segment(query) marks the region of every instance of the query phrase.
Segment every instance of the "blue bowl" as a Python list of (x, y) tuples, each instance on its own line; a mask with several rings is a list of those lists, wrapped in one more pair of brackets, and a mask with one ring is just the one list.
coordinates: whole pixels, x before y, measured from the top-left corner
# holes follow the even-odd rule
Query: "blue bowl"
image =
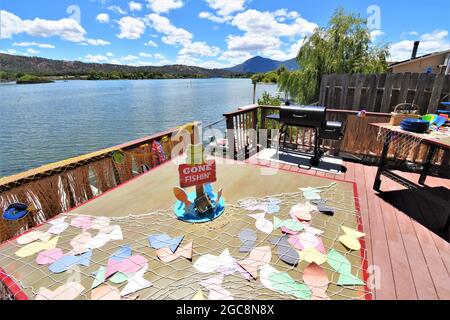
[(407, 118), (401, 122), (400, 126), (402, 130), (418, 133), (424, 133), (429, 130), (430, 124), (430, 122), (425, 120), (419, 119)]

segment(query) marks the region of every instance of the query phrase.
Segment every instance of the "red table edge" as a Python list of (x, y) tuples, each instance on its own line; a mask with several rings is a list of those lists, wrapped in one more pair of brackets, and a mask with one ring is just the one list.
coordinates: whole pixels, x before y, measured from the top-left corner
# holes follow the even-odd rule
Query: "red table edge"
[[(323, 179), (352, 184), (354, 195), (354, 202), (359, 232), (363, 232), (363, 227), (358, 195), (357, 185), (356, 182), (340, 179), (328, 177), (319, 177), (313, 174), (299, 172), (294, 170), (289, 165), (289, 169), (286, 169), (284, 165), (278, 170), (295, 173), (302, 175), (312, 176)], [(29, 300), (29, 297), (0, 265), (0, 280), (17, 300)], [(368, 269), (368, 261), (365, 254), (366, 250), (365, 242), (365, 238), (360, 239), (361, 245), (360, 255), (361, 257), (361, 268), (363, 272), (363, 277), (365, 284), (364, 288), (365, 296), (364, 294), (365, 300), (372, 300), (373, 298), (372, 293), (368, 285), (368, 280), (369, 276)], [(137, 176), (101, 194), (96, 196), (89, 200), (67, 211), (66, 213), (71, 212), (107, 194), (132, 182), (169, 163), (174, 160), (169, 160), (164, 163), (151, 169), (147, 172)], [(50, 221), (57, 218), (60, 215), (58, 215), (50, 219), (5, 242), (0, 244), (0, 248), (6, 245), (20, 237), (46, 224)], [(262, 167), (270, 167), (270, 165), (256, 164), (250, 163), (247, 161), (234, 160), (214, 157), (216, 159), (221, 159), (225, 161), (232, 161), (236, 163)]]

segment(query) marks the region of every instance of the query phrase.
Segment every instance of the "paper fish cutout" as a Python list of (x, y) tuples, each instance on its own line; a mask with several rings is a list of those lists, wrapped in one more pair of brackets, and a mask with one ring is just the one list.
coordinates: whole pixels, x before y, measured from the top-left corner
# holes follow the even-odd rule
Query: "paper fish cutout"
[(258, 276), (258, 268), (263, 265), (271, 263), (272, 255), (271, 248), (268, 246), (265, 247), (258, 247), (252, 250), (247, 258), (238, 262), (239, 265), (246, 271), (256, 280)]
[(261, 202), (255, 199), (248, 199), (240, 202), (240, 206), (247, 210), (252, 211), (260, 210), (265, 212), (267, 214), (274, 214), (279, 212), (280, 210), (280, 206), (278, 205), (282, 202), (278, 199), (274, 198), (270, 198)]
[(290, 235), (295, 235), (299, 233), (299, 231), (294, 231), (290, 230), (285, 227), (281, 227), (281, 229), (282, 233)]
[(320, 200), (321, 198), (320, 194), (322, 191), (316, 188), (309, 187), (307, 188), (299, 188), (303, 193), (304, 197), (308, 200)]
[(315, 263), (310, 263), (305, 269), (303, 273), (303, 280), (309, 287), (312, 292), (312, 300), (330, 300), (326, 293), (328, 286), (330, 282), (328, 278), (327, 274), (323, 268), (319, 265)]
[(123, 236), (121, 228), (118, 224), (114, 226), (109, 226), (104, 228), (95, 236), (89, 241), (85, 244), (88, 249), (97, 249), (102, 247), (108, 243), (109, 241), (118, 240), (122, 240)]
[(147, 264), (147, 259), (144, 257), (139, 255), (135, 255), (131, 257), (119, 262), (115, 260), (109, 259), (108, 262), (107, 269), (105, 275), (105, 279), (107, 279), (114, 274), (118, 272), (123, 273), (127, 275), (133, 274), (139, 271), (144, 268)]
[(361, 286), (365, 283), (351, 273), (352, 269), (351, 263), (341, 254), (334, 249), (331, 249), (328, 254), (327, 258), (327, 262), (336, 272), (340, 274), (337, 284), (343, 286)]
[(202, 256), (196, 260), (193, 266), (196, 270), (202, 273), (206, 273), (219, 272), (225, 275), (230, 275), (236, 272), (242, 272), (239, 270), (239, 266), (234, 258), (230, 254), (228, 249), (226, 249), (218, 256), (207, 254)]
[(116, 288), (112, 286), (108, 285), (103, 285), (96, 288), (91, 291), (91, 300), (121, 300), (121, 296), (119, 290)]
[(174, 253), (175, 253), (177, 249), (183, 240), (185, 236), (175, 237), (177, 238), (172, 238), (166, 234), (157, 234), (155, 235), (150, 235), (148, 239), (149, 241), (150, 246), (155, 249), (170, 248), (173, 254)]
[(92, 238), (90, 233), (88, 232), (84, 232), (78, 235), (70, 241), (70, 245), (72, 246), (72, 250), (69, 253), (69, 255), (78, 255), (84, 253), (88, 251), (87, 245)]
[(324, 264), (327, 260), (327, 256), (316, 249), (314, 248), (309, 248), (299, 252), (300, 259), (301, 261), (305, 261), (309, 263), (313, 262), (319, 265), (320, 265)]
[(304, 226), (298, 221), (291, 219), (286, 220), (282, 220), (277, 217), (274, 217), (274, 224), (273, 222), (274, 229), (278, 229), (283, 227), (292, 231), (300, 231), (304, 230)]
[(339, 241), (346, 247), (351, 250), (359, 250), (361, 249), (361, 245), (358, 239), (365, 236), (365, 234), (361, 232), (342, 226), (342, 229), (345, 233), (346, 234), (339, 237)]
[(98, 271), (95, 273), (95, 277), (91, 287), (91, 289), (93, 289), (97, 287), (102, 284), (105, 280), (106, 267), (100, 267)]
[(313, 205), (309, 204), (299, 204), (293, 206), (290, 211), (290, 215), (293, 220), (308, 221), (312, 219), (311, 213), (315, 212), (317, 211), (317, 207)]
[(110, 258), (111, 259), (115, 261), (120, 262), (132, 256), (132, 251), (129, 245), (124, 245), (115, 252)]
[(144, 276), (148, 269), (148, 265), (145, 265), (144, 267), (132, 276), (129, 280), (127, 284), (121, 292), (120, 291), (121, 296), (127, 296), (134, 293), (150, 287), (154, 284), (144, 278)]
[(85, 288), (81, 284), (74, 282), (69, 282), (64, 284), (56, 289), (57, 290), (52, 291), (46, 288), (40, 288), (34, 300), (74, 300), (83, 292)]
[(308, 300), (311, 298), (311, 291), (306, 285), (297, 282), (287, 273), (279, 271), (267, 264), (260, 267), (260, 275), (262, 284), (267, 288), (271, 290), (279, 293), (291, 295), (297, 298), (297, 299)]
[(48, 242), (52, 236), (51, 234), (45, 232), (39, 231), (31, 231), (21, 236), (17, 239), (17, 243), (20, 245), (24, 245), (29, 244), (35, 241), (39, 240), (43, 242)]
[(244, 229), (240, 232), (239, 237), (240, 241), (242, 242), (242, 246), (241, 246), (239, 251), (242, 252), (249, 252), (254, 248), (256, 244), (257, 236), (255, 232), (253, 230), (249, 229)]
[(18, 250), (15, 254), (19, 257), (24, 258), (30, 256), (31, 256), (42, 251), (44, 251), (55, 248), (59, 239), (59, 237), (58, 236), (45, 242), (39, 241), (32, 242)]
[(58, 248), (53, 248), (55, 249), (50, 249), (45, 251), (41, 251), (38, 255), (36, 259), (36, 263), (40, 265), (47, 265), (51, 264), (55, 262), (64, 256), (63, 250)]
[(80, 265), (88, 267), (90, 264), (92, 255), (92, 251), (90, 251), (78, 256), (72, 255), (68, 255), (64, 256), (49, 266), (49, 270), (53, 273), (60, 273), (64, 272), (68, 270), (72, 267), (76, 265)]
[(201, 289), (200, 288), (196, 294), (195, 294), (191, 300), (197, 301), (204, 300), (205, 300), (204, 294), (203, 293)]
[(54, 224), (51, 226), (47, 232), (54, 235), (59, 235), (65, 231), (69, 227), (69, 223), (65, 222), (60, 222), (56, 224)]
[(223, 275), (219, 275), (221, 276), (214, 277), (200, 282), (200, 285), (204, 287), (205, 289), (209, 291), (209, 295), (208, 299), (211, 300), (232, 300), (234, 299), (229, 291), (225, 289), (222, 287), (223, 279)]
[(92, 218), (84, 216), (78, 216), (80, 217), (76, 217), (72, 218), (70, 225), (74, 227), (79, 228), (83, 230), (83, 232), (88, 230), (91, 228), (92, 224)]
[(155, 252), (160, 260), (166, 263), (169, 263), (181, 257), (183, 257), (189, 260), (192, 260), (193, 244), (192, 240), (191, 242), (186, 245), (186, 246), (178, 248), (176, 252), (174, 253), (173, 254), (170, 248), (165, 248), (159, 249)]
[(299, 260), (299, 256), (298, 251), (289, 245), (288, 246), (282, 245), (278, 245), (277, 248), (277, 254), (282, 261), (292, 266), (296, 266), (298, 264)]
[(294, 247), (299, 250), (303, 250), (313, 248), (326, 255), (326, 251), (324, 247), (322, 239), (315, 234), (309, 232), (305, 232), (298, 235), (293, 235), (289, 237), (289, 243)]
[(91, 229), (98, 230), (102, 230), (110, 226), (110, 220), (112, 220), (108, 217), (98, 217), (92, 221), (91, 228)]
[(264, 233), (268, 234), (272, 233), (273, 229), (273, 223), (265, 218), (265, 213), (260, 213), (258, 214), (250, 214), (249, 217), (256, 219), (255, 225), (257, 229)]
[(247, 199), (239, 202), (239, 206), (247, 210), (252, 211), (257, 210), (258, 208), (259, 202), (255, 199)]

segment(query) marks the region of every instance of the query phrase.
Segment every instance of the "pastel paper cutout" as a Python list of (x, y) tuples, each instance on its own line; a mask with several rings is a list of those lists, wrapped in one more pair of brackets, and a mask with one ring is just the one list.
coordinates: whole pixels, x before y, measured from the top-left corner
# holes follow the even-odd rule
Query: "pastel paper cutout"
[(83, 216), (80, 216), (72, 218), (70, 225), (74, 227), (82, 229), (83, 231), (84, 232), (90, 229), (92, 224), (92, 219), (91, 217)]
[(319, 265), (320, 265), (324, 264), (327, 260), (327, 256), (316, 249), (314, 248), (309, 248), (299, 252), (300, 259), (301, 261), (305, 261), (309, 263), (313, 263), (313, 262)]
[(130, 280), (130, 279), (126, 274), (119, 272), (113, 275), (113, 276), (109, 278), (109, 281), (115, 284), (121, 284), (126, 282)]
[(299, 260), (299, 256), (298, 251), (293, 248), (290, 246), (278, 245), (277, 248), (277, 253), (280, 259), (284, 262), (290, 265), (295, 266), (298, 264)]
[(92, 255), (92, 251), (90, 251), (78, 256), (72, 255), (68, 255), (64, 256), (49, 266), (49, 270), (53, 273), (60, 273), (64, 272), (68, 270), (72, 267), (76, 265), (80, 265), (88, 267), (90, 264), (91, 259)]
[(106, 269), (105, 279), (107, 279), (114, 274), (118, 272), (124, 273), (124, 274), (128, 275), (136, 273), (147, 265), (147, 259), (144, 257), (139, 255), (135, 255), (131, 257), (119, 262), (111, 259), (108, 260), (107, 271)]
[(39, 240), (43, 242), (48, 242), (52, 236), (51, 234), (45, 232), (39, 231), (31, 231), (21, 236), (17, 239), (17, 243), (20, 245), (24, 245), (29, 244), (35, 241)]
[(91, 228), (92, 229), (97, 230), (101, 230), (109, 226), (110, 226), (110, 220), (112, 220), (108, 217), (98, 217), (92, 221)]
[(185, 236), (175, 237), (177, 238), (172, 238), (166, 234), (158, 234), (154, 235), (150, 235), (148, 239), (151, 247), (155, 249), (170, 248), (173, 254), (174, 253), (175, 253), (177, 249), (183, 240)]
[(313, 262), (306, 267), (303, 273), (303, 280), (309, 287), (312, 292), (312, 300), (328, 300), (330, 299), (326, 293), (330, 282), (328, 278), (327, 274), (323, 268), (319, 265)]
[(120, 291), (121, 296), (127, 296), (136, 292), (140, 291), (149, 287), (153, 285), (152, 283), (144, 278), (144, 276), (148, 269), (148, 264), (146, 264), (142, 269), (135, 273), (130, 279), (127, 284), (121, 292)]
[(95, 277), (93, 282), (91, 288), (92, 289), (96, 288), (104, 282), (105, 280), (106, 267), (100, 267), (98, 271), (95, 273)]
[(110, 241), (117, 240), (123, 240), (123, 236), (121, 228), (119, 225), (115, 225), (110, 227), (104, 228), (85, 245), (89, 249), (97, 249), (102, 247), (105, 245)]
[(232, 300), (234, 299), (229, 291), (225, 289), (222, 287), (223, 279), (223, 275), (219, 275), (221, 276), (214, 277), (200, 282), (200, 285), (204, 287), (205, 289), (209, 291), (209, 294), (208, 299), (211, 300)]
[(202, 290), (200, 288), (196, 294), (195, 294), (191, 300), (198, 301), (205, 300), (205, 298)]
[(304, 230), (304, 226), (298, 221), (291, 219), (286, 220), (282, 220), (277, 217), (274, 217), (274, 224), (273, 222), (274, 229), (278, 229), (283, 227), (292, 231), (300, 231)]
[(313, 233), (307, 232), (305, 232), (298, 235), (294, 235), (289, 237), (289, 243), (294, 247), (299, 250), (303, 250), (311, 248), (314, 248), (321, 252), (321, 253), (326, 254), (326, 251), (324, 247), (323, 242), (320, 237)]
[(244, 229), (240, 232), (239, 237), (242, 243), (242, 247), (241, 245), (239, 252), (250, 252), (256, 245), (257, 236), (255, 232), (253, 230), (249, 229)]
[(119, 290), (116, 288), (112, 286), (108, 285), (103, 285), (93, 289), (91, 292), (91, 300), (121, 300), (121, 296)]
[(81, 284), (74, 282), (68, 282), (57, 288), (56, 290), (52, 291), (46, 288), (40, 288), (34, 300), (74, 300), (83, 292), (85, 288)]
[(351, 250), (359, 250), (361, 249), (361, 245), (358, 239), (365, 236), (365, 234), (361, 232), (342, 226), (342, 229), (345, 233), (346, 234), (339, 237), (339, 241), (346, 247)]
[(71, 245), (73, 249), (69, 252), (69, 255), (78, 255), (86, 252), (90, 250), (87, 248), (87, 244), (91, 241), (92, 238), (90, 233), (88, 232), (84, 232), (78, 235), (70, 241), (70, 245)]
[(48, 240), (47, 242), (37, 241), (30, 243), (27, 245), (18, 250), (15, 254), (19, 257), (24, 258), (30, 256), (31, 256), (42, 251), (44, 251), (55, 248), (59, 239), (58, 235), (52, 239)]
[(311, 291), (306, 285), (297, 282), (287, 273), (279, 271), (267, 264), (260, 267), (260, 275), (262, 284), (267, 288), (271, 290), (279, 293), (291, 295), (297, 298), (297, 299), (308, 300), (311, 298)]
[(169, 263), (181, 257), (183, 257), (189, 260), (192, 260), (193, 244), (192, 240), (185, 246), (181, 248), (178, 248), (176, 252), (174, 253), (173, 254), (170, 248), (165, 248), (159, 249), (155, 252), (160, 260), (166, 263)]
[(267, 234), (271, 234), (274, 229), (272, 222), (266, 219), (265, 217), (265, 213), (261, 213), (257, 214), (252, 214), (248, 216), (256, 219), (255, 225), (258, 230)]
[(281, 229), (282, 233), (290, 235), (295, 235), (299, 233), (299, 231), (294, 231), (290, 230), (285, 227), (282, 227)]
[(40, 265), (47, 265), (51, 264), (55, 262), (64, 256), (63, 250), (58, 248), (53, 248), (55, 249), (50, 249), (45, 251), (41, 251), (38, 255), (36, 259), (36, 263)]
[(54, 235), (59, 235), (65, 231), (69, 227), (69, 223), (63, 221), (52, 225), (47, 232)]
[(308, 221), (312, 219), (311, 213), (317, 211), (317, 207), (311, 204), (297, 204), (299, 205), (295, 205), (291, 208), (290, 215), (293, 220)]
[(124, 245), (115, 252), (110, 258), (110, 259), (120, 262), (132, 256), (132, 251), (130, 246), (128, 245)]
[(239, 265), (255, 279), (257, 279), (258, 275), (258, 267), (271, 263), (272, 255), (271, 249), (268, 245), (264, 247), (258, 247), (252, 250), (247, 258), (238, 262)]
[(308, 188), (299, 188), (303, 193), (304, 197), (308, 200), (320, 200), (321, 198), (320, 194), (322, 191), (318, 189), (310, 187), (306, 187)]
[(341, 254), (334, 249), (331, 249), (328, 254), (327, 258), (327, 262), (336, 272), (340, 274), (337, 284), (343, 286), (360, 286), (365, 285), (363, 281), (351, 273), (352, 269), (351, 263)]

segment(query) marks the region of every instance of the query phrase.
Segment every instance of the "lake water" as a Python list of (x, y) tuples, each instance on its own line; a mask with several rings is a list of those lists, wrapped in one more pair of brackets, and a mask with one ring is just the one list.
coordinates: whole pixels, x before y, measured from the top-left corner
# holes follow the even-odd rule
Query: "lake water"
[[(250, 79), (188, 79), (182, 80), (94, 81), (72, 81), (30, 85), (0, 84), (0, 177), (18, 173), (45, 164), (87, 153), (149, 135), (192, 121), (201, 121), (206, 125), (221, 119), (222, 114), (252, 103), (253, 87)], [(278, 89), (273, 85), (258, 85), (257, 95), (261, 96), (264, 91), (275, 93)]]

